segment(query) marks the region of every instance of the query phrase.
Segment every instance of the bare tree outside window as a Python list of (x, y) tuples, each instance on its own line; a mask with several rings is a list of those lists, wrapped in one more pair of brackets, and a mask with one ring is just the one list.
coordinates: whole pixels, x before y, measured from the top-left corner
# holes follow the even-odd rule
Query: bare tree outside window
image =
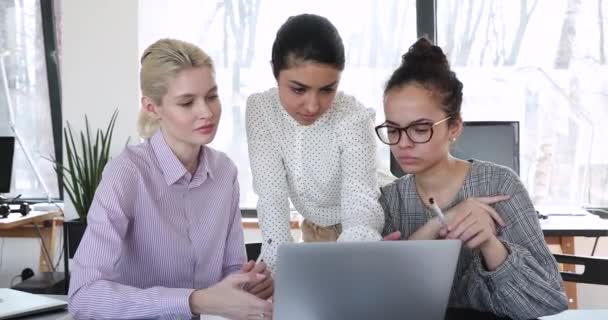
[[(41, 11), (38, 1), (13, 1), (5, 0), (0, 2), (0, 52), (9, 52), (5, 59), (8, 83), (4, 84), (0, 76), (0, 135), (10, 135), (7, 97), (4, 93), (4, 85), (8, 87), (17, 129), (22, 136), (24, 145), (29, 151), (53, 197), (59, 197), (57, 178), (50, 161), (46, 160), (54, 155), (54, 145), (50, 112), (44, 47), (43, 40)], [(37, 179), (33, 170), (26, 159), (25, 152), (16, 144), (13, 165), (13, 173), (10, 196), (15, 196), (20, 194), (25, 198), (46, 198), (45, 191)]]
[(604, 51), (603, 1), (551, 0), (489, 1), (456, 0), (438, 2), (438, 39), (465, 84), (464, 120), (518, 120), (521, 124), (521, 175), (536, 204), (561, 204), (603, 206), (608, 205), (608, 151), (600, 137), (608, 136), (608, 131), (599, 124), (608, 119), (606, 108), (608, 77), (606, 71)]
[[(598, 124), (608, 119), (607, 101), (608, 75), (605, 71), (604, 8), (602, 1), (558, 0), (528, 0), (510, 1), (453, 0), (438, 2), (438, 44), (443, 47), (465, 85), (464, 116), (466, 120), (519, 120), (521, 125), (521, 176), (537, 203), (608, 205), (608, 149), (601, 147), (601, 137), (608, 135), (607, 130)], [(140, 31), (141, 49), (159, 37), (170, 36), (197, 43), (213, 57), (218, 67), (217, 74), (221, 97), (225, 110), (214, 146), (227, 152), (237, 163), (242, 191), (241, 207), (254, 207), (257, 199), (252, 189), (244, 127), (245, 101), (247, 95), (276, 86), (269, 63), (272, 42), (279, 27), (289, 16), (302, 13), (316, 13), (327, 17), (336, 25), (346, 45), (347, 63), (340, 86), (345, 92), (353, 94), (367, 106), (377, 110), (377, 123), (382, 121), (382, 86), (404, 53), (416, 38), (416, 9), (414, 0), (360, 1), (354, 6), (350, 0), (297, 2), (273, 0), (184, 0), (177, 3), (166, 0), (141, 1)], [(380, 168), (386, 171), (388, 167), (388, 147), (378, 146)]]

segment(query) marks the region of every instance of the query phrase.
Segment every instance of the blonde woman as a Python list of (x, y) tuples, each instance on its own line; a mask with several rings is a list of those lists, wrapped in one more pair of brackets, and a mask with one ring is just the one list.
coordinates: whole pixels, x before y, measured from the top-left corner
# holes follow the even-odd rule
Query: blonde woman
[(264, 264), (246, 263), (239, 205), (239, 192), (236, 167), (226, 155), (207, 146), (215, 136), (221, 113), (212, 61), (199, 47), (179, 40), (162, 39), (148, 47), (142, 55), (140, 78), (142, 95), (139, 130), (145, 142), (127, 148), (106, 167), (88, 216), (88, 226), (75, 257), (69, 292), (69, 310), (74, 317), (80, 319), (160, 318), (187, 319), (199, 314), (213, 314), (235, 319), (263, 318), (271, 315), (272, 307), (267, 300), (273, 292), (272, 279)]

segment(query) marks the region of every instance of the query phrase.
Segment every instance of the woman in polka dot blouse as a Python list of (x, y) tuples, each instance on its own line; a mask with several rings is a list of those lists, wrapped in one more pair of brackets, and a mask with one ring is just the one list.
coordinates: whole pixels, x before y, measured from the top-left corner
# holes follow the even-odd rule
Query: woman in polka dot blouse
[(278, 87), (252, 95), (247, 99), (246, 122), (249, 153), (254, 189), (259, 196), (257, 211), (265, 248), (264, 259), (272, 269), (275, 265), (278, 245), (293, 241), (290, 231), (289, 199), (304, 218), (302, 229), (303, 241), (338, 241), (379, 240), (384, 221), (382, 209), (378, 201), (379, 194), (375, 173), (375, 156), (376, 144), (373, 130), (374, 114), (353, 97), (336, 91), (345, 62), (343, 43), (337, 30), (326, 18), (309, 14), (290, 17), (278, 30), (272, 50), (272, 67)]

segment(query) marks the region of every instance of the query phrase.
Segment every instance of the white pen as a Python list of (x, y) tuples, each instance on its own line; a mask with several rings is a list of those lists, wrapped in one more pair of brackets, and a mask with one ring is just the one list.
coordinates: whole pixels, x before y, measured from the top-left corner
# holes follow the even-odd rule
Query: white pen
[(431, 210), (435, 212), (435, 213), (439, 219), (443, 226), (447, 226), (447, 223), (445, 217), (437, 204), (432, 197), (430, 199), (429, 197), (429, 202), (431, 205)]
[(266, 246), (262, 246), (262, 248), (261, 252), (256, 260), (256, 264), (260, 263), (262, 259), (262, 258), (265, 253), (267, 249), (270, 245), (272, 243), (272, 239), (268, 239), (266, 243), (267, 244)]

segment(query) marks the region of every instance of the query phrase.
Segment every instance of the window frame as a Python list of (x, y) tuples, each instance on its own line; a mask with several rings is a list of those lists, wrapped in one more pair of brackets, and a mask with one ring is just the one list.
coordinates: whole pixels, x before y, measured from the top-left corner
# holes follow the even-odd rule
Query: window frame
[[(61, 93), (61, 88), (59, 68), (59, 55), (57, 49), (57, 37), (55, 19), (55, 0), (39, 1), (41, 15), (44, 49), (45, 61), (47, 73), (47, 83), (49, 95), (49, 101), (54, 147), (54, 157), (58, 164), (63, 164), (62, 114)], [(59, 201), (64, 199), (62, 176), (58, 174), (56, 176), (58, 185), (59, 197)], [(31, 200), (42, 200), (41, 199), (28, 199)]]
[[(50, 0), (46, 1), (39, 1), (41, 23), (46, 71), (46, 75), (49, 99), (49, 103), (51, 119), (51, 125), (54, 147), (54, 159), (61, 165), (63, 162), (62, 112), (61, 97), (61, 88), (59, 68), (59, 56), (57, 50), (57, 37), (55, 19), (55, 0)], [(59, 197), (52, 197), (51, 201), (64, 201), (63, 183), (61, 176), (56, 174)], [(40, 203), (48, 201), (48, 198), (42, 194), (40, 196), (34, 197), (21, 197), (20, 200), (32, 203)], [(15, 173), (12, 178), (15, 179)]]

